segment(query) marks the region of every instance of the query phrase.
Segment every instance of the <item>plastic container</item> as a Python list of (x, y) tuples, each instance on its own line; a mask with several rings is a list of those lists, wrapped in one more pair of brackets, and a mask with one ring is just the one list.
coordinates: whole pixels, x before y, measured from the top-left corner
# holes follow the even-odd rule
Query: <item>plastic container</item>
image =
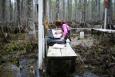
[(80, 32), (80, 38), (83, 39), (84, 37), (84, 32), (82, 32), (84, 31)]

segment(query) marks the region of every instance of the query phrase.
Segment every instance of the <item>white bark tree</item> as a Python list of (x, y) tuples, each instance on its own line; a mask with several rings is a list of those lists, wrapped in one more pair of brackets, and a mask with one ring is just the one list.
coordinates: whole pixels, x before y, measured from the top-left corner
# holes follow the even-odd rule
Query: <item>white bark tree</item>
[(28, 0), (28, 25), (29, 29), (30, 39), (31, 41), (35, 41), (36, 36), (35, 25), (33, 19), (33, 0)]

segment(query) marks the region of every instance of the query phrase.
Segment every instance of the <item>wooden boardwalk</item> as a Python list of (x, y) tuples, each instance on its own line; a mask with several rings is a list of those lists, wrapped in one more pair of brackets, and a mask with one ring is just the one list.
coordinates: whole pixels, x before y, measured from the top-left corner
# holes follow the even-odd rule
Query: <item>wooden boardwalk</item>
[(115, 33), (115, 30), (107, 29), (92, 29), (95, 31), (106, 33)]
[(70, 58), (79, 56), (75, 53), (75, 52), (71, 47), (69, 43), (67, 44), (63, 47), (59, 48), (57, 48), (53, 46), (49, 46), (47, 54), (47, 58), (48, 57), (52, 58), (50, 57), (55, 58), (53, 57), (57, 58), (55, 57), (60, 58), (65, 58), (63, 57), (68, 58), (69, 57)]
[[(47, 54), (47, 57), (51, 57), (50, 58), (52, 57), (59, 58), (63, 57), (61, 58), (66, 57), (66, 58), (69, 57), (76, 57), (77, 55), (70, 45), (70, 41), (68, 38), (66, 41), (66, 44), (54, 44), (53, 46), (49, 46), (48, 50), (46, 54)], [(54, 38), (57, 38), (58, 35), (60, 38), (60, 34), (56, 35), (58, 34), (55, 34), (55, 32), (60, 32), (60, 30), (52, 29), (52, 34)], [(51, 33), (50, 32), (50, 34), (51, 34)]]

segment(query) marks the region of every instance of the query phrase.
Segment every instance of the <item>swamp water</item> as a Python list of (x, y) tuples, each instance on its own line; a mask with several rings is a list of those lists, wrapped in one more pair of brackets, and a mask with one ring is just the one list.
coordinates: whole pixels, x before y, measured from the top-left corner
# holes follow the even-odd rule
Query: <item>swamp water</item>
[(37, 71), (36, 66), (36, 60), (34, 59), (30, 59), (24, 58), (19, 61), (19, 66), (9, 63), (4, 63), (1, 65), (0, 66), (0, 77), (37, 77), (36, 74), (36, 69)]

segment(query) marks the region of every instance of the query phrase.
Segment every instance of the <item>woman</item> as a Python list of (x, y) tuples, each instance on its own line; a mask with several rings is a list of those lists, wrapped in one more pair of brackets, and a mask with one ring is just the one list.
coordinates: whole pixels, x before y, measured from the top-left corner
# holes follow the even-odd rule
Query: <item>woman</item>
[(57, 21), (56, 24), (57, 27), (61, 28), (62, 31), (60, 32), (56, 32), (56, 34), (61, 33), (62, 35), (60, 39), (63, 40), (69, 38), (70, 32), (70, 28), (67, 22), (63, 22)]
[[(55, 25), (57, 25), (55, 26), (59, 28), (53, 32), (53, 37), (49, 37), (47, 40), (47, 44), (50, 46), (51, 44), (51, 46), (55, 44), (55, 43), (60, 44), (65, 44), (66, 43), (66, 39), (69, 37), (70, 31), (69, 25), (67, 23), (59, 21), (56, 21)], [(51, 32), (48, 34), (51, 35), (52, 33), (52, 29)], [(56, 31), (56, 32), (55, 33), (55, 31)], [(59, 37), (58, 38), (58, 36), (59, 36)]]

